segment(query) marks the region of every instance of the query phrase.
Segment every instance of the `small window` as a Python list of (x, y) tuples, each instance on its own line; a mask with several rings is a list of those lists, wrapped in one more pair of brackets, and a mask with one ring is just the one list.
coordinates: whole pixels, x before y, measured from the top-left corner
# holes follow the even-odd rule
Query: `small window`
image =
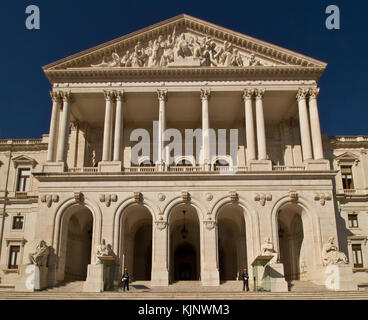
[(348, 222), (349, 228), (358, 228), (358, 218), (357, 214), (349, 214), (348, 217)]
[(150, 160), (144, 160), (140, 165), (140, 167), (151, 167), (153, 166), (153, 162)]
[(176, 165), (179, 166), (186, 166), (184, 167), (192, 166), (192, 163), (189, 161), (185, 159), (180, 160)]
[(27, 169), (19, 169), (18, 180), (17, 187), (17, 191), (20, 192), (28, 192), (30, 184), (30, 177), (31, 173), (29, 168)]
[(354, 189), (354, 186), (352, 174), (352, 166), (341, 166), (341, 171), (343, 187), (345, 189)]
[(19, 268), (20, 250), (20, 246), (10, 246), (9, 262), (8, 267), (10, 269), (17, 269)]
[(12, 229), (15, 230), (22, 230), (23, 228), (24, 217), (22, 216), (14, 216), (13, 219)]
[(352, 247), (353, 259), (353, 263), (355, 268), (361, 268), (363, 267), (363, 263), (362, 254), (361, 245), (359, 244), (353, 244)]

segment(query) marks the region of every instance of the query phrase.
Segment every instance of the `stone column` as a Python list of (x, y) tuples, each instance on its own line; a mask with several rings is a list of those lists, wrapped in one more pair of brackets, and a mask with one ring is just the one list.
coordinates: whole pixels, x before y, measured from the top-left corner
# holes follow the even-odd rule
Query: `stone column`
[(63, 108), (61, 118), (61, 126), (60, 130), (58, 146), (57, 155), (57, 162), (65, 162), (66, 160), (66, 156), (68, 141), (69, 133), (70, 111), (71, 93), (69, 92), (64, 92), (62, 93), (63, 103)]
[(313, 159), (312, 158), (312, 148), (311, 144), (309, 124), (307, 107), (306, 102), (306, 96), (308, 92), (306, 89), (299, 89), (296, 97), (298, 102), (299, 120), (301, 139), (303, 158), (304, 161)]
[(116, 161), (122, 161), (122, 152), (123, 130), (123, 109), (122, 104), (124, 97), (124, 92), (118, 91), (116, 97), (116, 110), (115, 127), (114, 148), (114, 156), (113, 160)]
[(168, 263), (168, 225), (166, 221), (160, 220), (155, 222), (153, 226), (152, 239), (153, 246), (152, 259), (152, 263), (151, 286), (168, 286), (169, 282)]
[(309, 89), (309, 112), (310, 118), (311, 132), (313, 147), (314, 158), (315, 160), (319, 160), (324, 158), (323, 151), (323, 147), (321, 133), (319, 117), (317, 102), (317, 97), (319, 93), (320, 89), (319, 88)]
[(210, 97), (210, 93), (211, 93), (209, 89), (201, 89), (200, 97), (202, 102), (202, 158), (205, 172), (206, 170), (207, 172), (210, 168), (209, 149), (209, 112), (208, 108), (209, 108), (208, 102)]
[(55, 154), (57, 142), (57, 134), (58, 124), (60, 112), (60, 107), (61, 97), (59, 92), (55, 92), (51, 91), (50, 93), (52, 100), (53, 103), (51, 119), (50, 123), (49, 140), (47, 156), (47, 162), (51, 162), (55, 161)]
[(102, 161), (111, 161), (111, 152), (110, 154), (111, 147), (110, 145), (111, 139), (112, 117), (113, 108), (112, 104), (113, 100), (113, 93), (108, 91), (104, 91), (104, 95), (106, 103), (105, 108), (104, 132), (103, 139), (103, 148)]
[(159, 90), (161, 89), (157, 90), (157, 91), (159, 103), (159, 112), (158, 143), (158, 156), (159, 170), (162, 171), (164, 170), (163, 152), (164, 150), (164, 132), (166, 127), (166, 123), (165, 110), (167, 98), (167, 90)]
[(264, 121), (263, 102), (263, 98), (265, 91), (264, 89), (256, 89), (255, 93), (256, 95), (256, 113), (257, 135), (258, 156), (258, 160), (266, 160), (267, 158), (266, 144), (265, 125)]
[(256, 158), (255, 141), (255, 135), (253, 117), (252, 103), (252, 99), (254, 91), (253, 90), (245, 89), (243, 95), (243, 97), (245, 105), (245, 126), (246, 132), (247, 154), (247, 162), (250, 160), (255, 160)]

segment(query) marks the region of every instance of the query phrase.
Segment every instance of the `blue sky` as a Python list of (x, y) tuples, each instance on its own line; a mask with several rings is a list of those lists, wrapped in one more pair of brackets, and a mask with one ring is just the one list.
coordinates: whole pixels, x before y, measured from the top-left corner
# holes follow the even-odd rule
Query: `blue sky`
[[(0, 138), (36, 138), (48, 132), (51, 112), (51, 103), (49, 95), (50, 85), (41, 67), (57, 60), (182, 13), (186, 13), (193, 16), (289, 49), (326, 62), (328, 66), (319, 83), (321, 90), (319, 98), (319, 106), (322, 130), (330, 135), (368, 135), (367, 74), (367, 59), (368, 5), (367, 1), (307, 0), (210, 1), (204, 0), (163, 1), (73, 0), (50, 0), (36, 1), (6, 0), (1, 3), (2, 16), (0, 23), (2, 46), (0, 53), (0, 63), (2, 74), (0, 81), (1, 94), (0, 105)], [(325, 26), (326, 15), (325, 10), (327, 5), (339, 5), (341, 16), (341, 30), (328, 30)], [(25, 8), (31, 4), (39, 6), (41, 15), (41, 30), (28, 30), (25, 26), (26, 15)]]

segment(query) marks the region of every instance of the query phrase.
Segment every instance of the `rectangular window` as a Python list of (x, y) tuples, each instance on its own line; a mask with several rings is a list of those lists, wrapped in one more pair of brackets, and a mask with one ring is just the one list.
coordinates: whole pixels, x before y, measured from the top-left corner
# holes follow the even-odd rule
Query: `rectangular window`
[(341, 166), (341, 171), (343, 188), (346, 189), (354, 189), (354, 186), (352, 174), (352, 166)]
[(13, 218), (13, 222), (12, 229), (15, 230), (21, 230), (23, 229), (23, 225), (24, 217), (22, 216), (14, 216)]
[(17, 187), (17, 191), (20, 192), (26, 192), (29, 190), (30, 182), (30, 176), (31, 174), (30, 169), (19, 169), (18, 180)]
[(348, 217), (348, 222), (349, 228), (358, 228), (358, 218), (357, 214), (349, 214)]
[(20, 253), (20, 246), (10, 246), (10, 251), (8, 268), (11, 269), (18, 269), (19, 265)]
[(352, 247), (353, 259), (353, 263), (355, 268), (361, 268), (363, 267), (363, 263), (362, 254), (361, 245), (359, 244), (353, 244)]

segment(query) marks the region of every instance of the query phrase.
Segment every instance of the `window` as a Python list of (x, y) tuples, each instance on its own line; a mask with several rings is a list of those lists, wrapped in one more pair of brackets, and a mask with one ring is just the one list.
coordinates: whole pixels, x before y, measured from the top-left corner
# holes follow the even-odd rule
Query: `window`
[(341, 171), (343, 187), (345, 189), (354, 189), (354, 186), (352, 174), (352, 166), (341, 166)]
[(17, 187), (17, 191), (20, 192), (26, 192), (29, 190), (30, 182), (30, 175), (31, 173), (29, 168), (27, 169), (19, 169), (18, 180)]
[(349, 228), (358, 228), (358, 218), (357, 214), (349, 214), (348, 217), (348, 224)]
[(189, 161), (185, 159), (181, 160), (175, 165), (180, 166), (192, 166), (192, 163)]
[(20, 246), (10, 246), (9, 262), (8, 267), (10, 269), (18, 269), (19, 265), (20, 253)]
[(140, 167), (151, 167), (153, 166), (153, 162), (150, 160), (144, 160), (144, 161), (140, 163)]
[(361, 248), (361, 244), (354, 244), (352, 245), (353, 259), (353, 263), (355, 268), (361, 268), (363, 267), (362, 252)]
[(23, 228), (24, 217), (22, 216), (14, 216), (13, 219), (12, 229), (15, 230), (22, 230)]

